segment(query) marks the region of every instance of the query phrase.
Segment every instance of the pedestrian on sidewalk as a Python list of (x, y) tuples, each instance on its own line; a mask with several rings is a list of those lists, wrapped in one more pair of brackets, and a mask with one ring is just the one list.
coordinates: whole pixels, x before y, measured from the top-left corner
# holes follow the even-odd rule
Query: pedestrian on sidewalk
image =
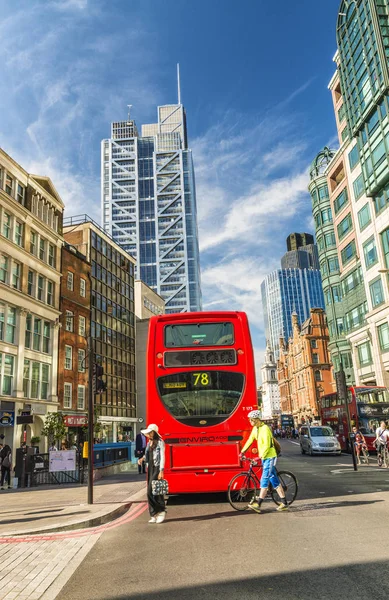
[(146, 428), (140, 432), (149, 439), (145, 449), (145, 455), (138, 460), (138, 465), (147, 464), (147, 495), (149, 507), (150, 518), (149, 523), (161, 523), (165, 520), (166, 514), (166, 509), (165, 500), (163, 495), (153, 495), (152, 490), (152, 482), (158, 480), (164, 479), (165, 451), (165, 444), (159, 434), (159, 427), (155, 424), (151, 424)]
[(288, 507), (283, 488), (279, 480), (275, 466), (277, 458), (277, 453), (272, 433), (268, 426), (261, 421), (261, 411), (255, 410), (248, 414), (249, 421), (253, 428), (248, 440), (243, 447), (241, 453), (241, 458), (244, 458), (244, 453), (256, 440), (258, 449), (258, 454), (262, 461), (262, 474), (260, 482), (260, 493), (258, 498), (254, 497), (248, 506), (257, 513), (261, 512), (260, 507), (268, 492), (269, 481), (277, 492), (281, 502), (277, 509), (279, 511), (287, 510)]
[(140, 463), (139, 465), (139, 459), (143, 457), (145, 453), (147, 442), (145, 435), (141, 432), (139, 432), (136, 437), (135, 446), (135, 455), (138, 459), (138, 473), (140, 474), (145, 473), (146, 465), (144, 460), (141, 465)]
[(11, 489), (10, 477), (12, 462), (12, 451), (9, 445), (5, 444), (0, 452), (1, 468), (1, 478), (0, 485), (1, 491), (5, 489), (4, 484), (5, 480), (8, 484), (8, 489)]

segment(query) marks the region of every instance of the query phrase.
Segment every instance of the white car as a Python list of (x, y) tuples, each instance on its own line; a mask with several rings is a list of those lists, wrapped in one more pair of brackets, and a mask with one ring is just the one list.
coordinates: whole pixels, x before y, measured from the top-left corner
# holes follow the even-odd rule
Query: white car
[(331, 427), (327, 426), (302, 426), (300, 432), (300, 443), (301, 453), (303, 454), (307, 453), (312, 456), (315, 454), (341, 454), (341, 446)]

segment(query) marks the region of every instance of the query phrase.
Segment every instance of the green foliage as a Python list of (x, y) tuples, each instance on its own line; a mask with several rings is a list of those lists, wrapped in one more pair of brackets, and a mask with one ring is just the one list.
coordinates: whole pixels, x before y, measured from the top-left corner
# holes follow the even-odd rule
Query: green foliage
[(60, 442), (65, 435), (66, 431), (65, 426), (63, 422), (63, 417), (61, 413), (47, 413), (44, 426), (42, 429), (42, 434), (48, 438), (49, 446), (53, 445), (55, 441)]
[(36, 445), (39, 444), (41, 438), (38, 436), (35, 436), (31, 437), (31, 443), (32, 445)]

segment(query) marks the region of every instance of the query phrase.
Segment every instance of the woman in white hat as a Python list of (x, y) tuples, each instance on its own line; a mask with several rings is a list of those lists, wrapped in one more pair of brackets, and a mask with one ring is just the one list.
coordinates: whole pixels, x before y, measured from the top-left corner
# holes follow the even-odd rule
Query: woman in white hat
[(152, 490), (152, 481), (164, 478), (165, 452), (165, 444), (159, 434), (159, 430), (157, 424), (150, 424), (147, 428), (141, 431), (149, 440), (147, 444), (144, 456), (137, 461), (140, 466), (144, 460), (148, 467), (148, 472), (147, 479), (148, 483), (147, 490), (147, 495), (149, 507), (150, 517), (149, 523), (161, 523), (165, 520), (166, 512), (165, 500), (163, 495), (153, 495)]

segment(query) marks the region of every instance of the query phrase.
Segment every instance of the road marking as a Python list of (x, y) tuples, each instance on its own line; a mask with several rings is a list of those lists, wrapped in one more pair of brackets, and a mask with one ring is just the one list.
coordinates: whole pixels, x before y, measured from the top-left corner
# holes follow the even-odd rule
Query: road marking
[(290, 441), (290, 443), (300, 446), (300, 444), (298, 442)]
[(0, 537), (0, 544), (16, 544), (26, 542), (35, 542), (76, 538), (101, 533), (109, 529), (115, 528), (123, 524), (127, 524), (135, 519), (139, 516), (146, 510), (148, 506), (147, 502), (142, 502), (137, 505), (133, 505), (123, 516), (109, 523), (90, 528), (75, 530), (67, 532), (60, 532), (48, 534), (34, 534), (17, 537), (7, 536), (9, 537)]

